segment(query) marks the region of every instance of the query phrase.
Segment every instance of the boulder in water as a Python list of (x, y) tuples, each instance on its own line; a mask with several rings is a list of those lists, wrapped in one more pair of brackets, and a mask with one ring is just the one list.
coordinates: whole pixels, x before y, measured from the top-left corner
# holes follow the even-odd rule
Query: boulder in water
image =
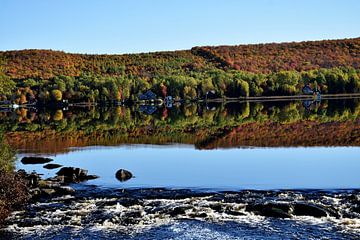
[(47, 164), (43, 166), (43, 168), (48, 169), (55, 169), (63, 166), (59, 164), (53, 164), (49, 163), (51, 164)]
[(133, 177), (132, 173), (124, 169), (121, 169), (117, 171), (115, 176), (116, 176), (117, 179), (121, 182), (127, 181)]
[(291, 216), (290, 211), (291, 213), (291, 207), (289, 204), (283, 203), (266, 203), (264, 204), (255, 204), (246, 206), (246, 210), (252, 212), (253, 212), (262, 216), (280, 218), (290, 218)]
[(97, 176), (93, 175), (87, 175), (88, 171), (84, 169), (71, 167), (63, 167), (56, 173), (60, 178), (58, 179), (62, 179), (63, 182), (68, 183), (75, 183), (93, 179), (98, 178)]
[(23, 157), (21, 161), (23, 165), (24, 164), (43, 164), (53, 161), (53, 159), (41, 157)]
[(294, 205), (294, 209), (293, 214), (299, 216), (307, 216), (320, 217), (324, 217), (328, 216), (328, 211), (324, 208), (320, 206), (314, 204), (302, 203), (295, 203)]

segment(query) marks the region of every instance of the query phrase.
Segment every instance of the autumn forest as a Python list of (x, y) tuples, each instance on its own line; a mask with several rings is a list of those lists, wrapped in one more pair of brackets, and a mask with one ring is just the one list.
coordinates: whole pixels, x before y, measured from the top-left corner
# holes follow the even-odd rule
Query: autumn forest
[(291, 43), (279, 43), (209, 47), (195, 47), (190, 50), (118, 55), (99, 55), (73, 54), (49, 50), (28, 50), (0, 52), (0, 96), (2, 101), (10, 101), (17, 104), (42, 103), (58, 102), (64, 100), (71, 102), (99, 102), (106, 103), (123, 100), (130, 101), (137, 100), (139, 94), (147, 90), (151, 90), (161, 98), (170, 95), (176, 99), (191, 100), (202, 99), (210, 91), (215, 92), (214, 97), (223, 98), (235, 98), (253, 96), (294, 95), (301, 94), (302, 87), (306, 84), (315, 85), (319, 87), (322, 93), (357, 93), (360, 89), (360, 38), (353, 39), (331, 40)]

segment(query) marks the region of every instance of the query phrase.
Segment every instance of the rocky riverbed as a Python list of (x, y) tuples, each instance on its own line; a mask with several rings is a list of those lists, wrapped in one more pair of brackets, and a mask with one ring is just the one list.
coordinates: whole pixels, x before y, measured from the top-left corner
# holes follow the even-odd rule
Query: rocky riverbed
[[(283, 190), (261, 191), (250, 190), (232, 191), (218, 191), (185, 189), (151, 188), (124, 189), (106, 188), (91, 185), (91, 180), (98, 178), (84, 169), (72, 167), (64, 167), (58, 164), (50, 163), (53, 159), (31, 158), (25, 158), (25, 162), (33, 164), (47, 164), (50, 169), (58, 168), (55, 176), (45, 178), (35, 172), (28, 173), (19, 169), (18, 174), (25, 182), (31, 200), (24, 210), (13, 212), (7, 219), (5, 226), (0, 232), (0, 238), (39, 239), (64, 239), (103, 238), (116, 239), (120, 237), (124, 239), (148, 239), (153, 237), (172, 239), (241, 239), (242, 235), (251, 239), (274, 238), (299, 238), (358, 239), (360, 235), (360, 190), (337, 190), (331, 191), (309, 190)], [(134, 177), (130, 171), (120, 168), (114, 175), (121, 182), (127, 181)], [(85, 181), (90, 181), (86, 184), (81, 184)]]
[[(156, 188), (142, 189), (102, 189), (94, 186), (71, 183), (64, 181), (59, 185), (47, 185), (45, 189), (41, 185), (55, 180), (39, 180), (32, 188), (33, 200), (25, 210), (14, 212), (7, 220), (6, 225), (0, 235), (4, 237), (35, 238), (71, 237), (78, 238), (89, 236), (113, 238), (117, 237), (147, 239), (152, 233), (161, 236), (170, 238), (184, 234), (185, 239), (201, 238), (210, 239), (216, 238), (218, 231), (224, 231), (219, 237), (229, 235), (232, 239), (238, 237), (239, 232), (246, 232), (250, 238), (256, 239), (256, 233), (263, 232), (259, 236), (269, 235), (274, 238), (294, 238), (298, 237), (313, 238), (340, 238), (355, 239), (360, 237), (360, 190), (326, 191), (254, 191), (246, 190), (234, 192), (209, 192), (188, 190)], [(197, 228), (202, 230), (209, 228), (209, 232), (197, 232)], [(29, 179), (34, 179), (34, 173), (25, 176)], [(34, 194), (35, 189), (39, 189), (39, 194)], [(238, 229), (236, 233), (229, 229)]]

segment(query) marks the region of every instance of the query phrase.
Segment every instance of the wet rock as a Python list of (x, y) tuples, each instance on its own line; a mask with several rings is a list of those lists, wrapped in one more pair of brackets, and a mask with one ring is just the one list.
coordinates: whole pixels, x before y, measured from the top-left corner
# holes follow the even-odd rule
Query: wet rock
[(72, 187), (68, 186), (61, 186), (57, 188), (56, 189), (56, 193), (62, 195), (66, 195), (73, 194), (75, 191)]
[(320, 217), (324, 217), (328, 216), (328, 211), (324, 208), (320, 206), (314, 204), (302, 203), (295, 203), (294, 206), (293, 214), (297, 216), (307, 216)]
[(121, 169), (117, 171), (115, 176), (116, 176), (117, 179), (121, 182), (127, 181), (133, 177), (132, 173), (124, 169)]
[(58, 164), (47, 164), (43, 166), (43, 168), (48, 169), (54, 169), (62, 167), (62, 165)]
[(40, 180), (38, 186), (41, 188), (53, 188), (60, 187), (60, 183), (58, 182), (51, 181), (45, 180)]
[(49, 188), (44, 188), (42, 189), (41, 190), (41, 194), (42, 196), (47, 197), (54, 195), (56, 192), (56, 190)]
[(39, 183), (41, 179), (40, 175), (34, 172), (33, 172), (29, 174), (25, 173), (25, 174), (21, 176), (25, 181), (28, 187), (33, 188), (35, 188), (39, 186)]
[(29, 189), (29, 193), (31, 197), (32, 198), (33, 198), (37, 197), (41, 195), (41, 191), (40, 188), (31, 188), (33, 189)]
[(185, 215), (186, 211), (187, 210), (191, 208), (190, 206), (180, 206), (176, 207), (170, 210), (169, 213), (170, 216), (173, 217), (180, 215)]
[(53, 159), (41, 157), (23, 157), (21, 161), (24, 165), (27, 164), (43, 164), (53, 161)]
[(356, 205), (354, 206), (353, 206), (349, 209), (351, 209), (351, 212), (356, 212), (354, 213), (360, 214), (360, 205)]
[(269, 217), (282, 218), (290, 218), (291, 216), (290, 211), (291, 213), (291, 207), (289, 204), (283, 203), (264, 203), (266, 204), (261, 204), (247, 205), (246, 207), (246, 211), (253, 212), (256, 214), (263, 216)]
[(99, 178), (99, 176), (95, 175), (86, 175), (88, 176), (84, 177), (84, 180), (93, 180)]
[(215, 212), (221, 213), (225, 211), (223, 205), (219, 203), (215, 203), (217, 204), (213, 204), (209, 205), (209, 208), (213, 209)]
[(97, 176), (93, 175), (87, 175), (88, 171), (80, 168), (68, 167), (63, 167), (56, 173), (59, 177), (58, 180), (63, 182), (66, 183), (75, 183), (93, 179), (97, 178)]
[(133, 206), (136, 205), (141, 205), (144, 203), (138, 199), (134, 198), (122, 198), (119, 202), (122, 206), (127, 207)]
[(237, 211), (235, 211), (230, 209), (226, 209), (225, 212), (226, 214), (236, 216), (244, 216), (245, 214), (245, 213)]
[(141, 221), (143, 216), (141, 211), (132, 211), (132, 212), (128, 212), (122, 217), (121, 222), (122, 224), (127, 225), (132, 225), (137, 224)]
[(198, 212), (200, 213), (193, 213), (188, 215), (192, 218), (206, 218), (208, 216), (207, 213), (203, 212)]

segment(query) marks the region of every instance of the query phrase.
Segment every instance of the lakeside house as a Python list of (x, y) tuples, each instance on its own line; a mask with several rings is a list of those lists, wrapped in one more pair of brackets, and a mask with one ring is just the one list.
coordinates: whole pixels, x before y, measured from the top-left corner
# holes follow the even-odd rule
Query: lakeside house
[(146, 91), (143, 95), (142, 93), (139, 97), (139, 100), (143, 100), (147, 101), (156, 100), (157, 95), (150, 90)]
[(307, 95), (310, 95), (314, 93), (313, 89), (310, 89), (312, 88), (308, 85), (306, 85), (302, 88), (302, 92)]

